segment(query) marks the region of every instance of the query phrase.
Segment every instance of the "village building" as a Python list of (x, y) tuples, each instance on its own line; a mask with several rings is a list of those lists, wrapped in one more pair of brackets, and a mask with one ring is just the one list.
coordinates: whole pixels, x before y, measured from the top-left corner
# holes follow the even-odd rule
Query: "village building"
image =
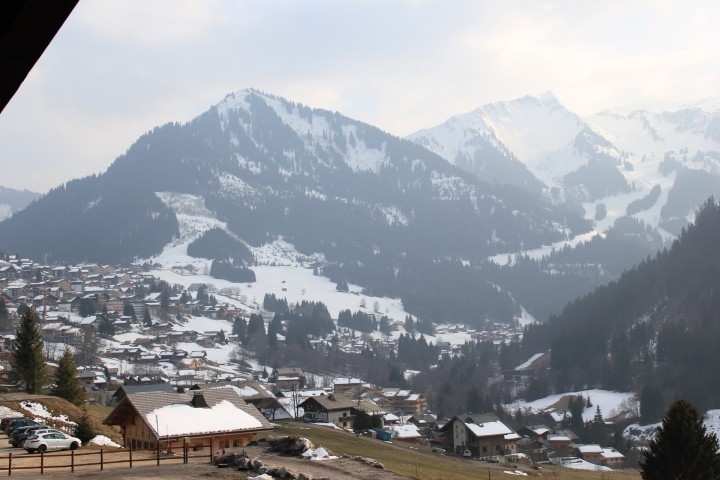
[(356, 405), (356, 402), (340, 394), (331, 394), (327, 395), (319, 395), (308, 398), (298, 405), (304, 410), (304, 420), (311, 422), (332, 423), (341, 428), (353, 429), (354, 417), (353, 409)]
[(256, 408), (247, 404), (233, 389), (215, 389), (178, 393), (167, 393), (159, 392), (128, 394), (109, 415), (103, 423), (107, 425), (121, 427), (124, 448), (145, 449), (159, 448), (181, 450), (184, 445), (194, 450), (209, 448), (219, 451), (223, 449), (242, 447), (248, 444), (257, 433), (272, 430), (272, 426)]
[(603, 464), (611, 468), (623, 468), (625, 460), (625, 456), (614, 448), (603, 448), (602, 450)]
[(466, 450), (470, 451), (473, 456), (512, 455), (517, 454), (517, 442), (521, 437), (497, 418), (494, 414), (483, 414), (479, 415), (470, 415), (462, 417), (456, 416), (444, 425), (441, 430), (445, 435), (445, 447), (456, 453), (462, 453)]

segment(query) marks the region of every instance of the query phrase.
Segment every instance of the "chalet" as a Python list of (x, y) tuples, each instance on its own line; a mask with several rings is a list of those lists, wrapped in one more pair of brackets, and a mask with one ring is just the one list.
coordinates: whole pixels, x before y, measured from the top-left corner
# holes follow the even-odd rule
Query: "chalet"
[(603, 448), (602, 450), (603, 464), (611, 468), (621, 468), (624, 466), (625, 456), (614, 448)]
[(550, 429), (544, 425), (534, 425), (530, 426), (526, 426), (518, 430), (517, 433), (522, 436), (530, 439), (534, 441), (542, 444), (546, 444), (548, 439), (548, 434), (550, 433)]
[(304, 371), (300, 368), (276, 368), (272, 374), (278, 389), (285, 390), (299, 389), (303, 387), (305, 382), (304, 379)]
[(116, 296), (114, 296), (105, 301), (104, 306), (108, 312), (123, 312), (124, 305), (124, 301), (120, 298)]
[(423, 395), (415, 393), (411, 390), (396, 388), (384, 388), (381, 392), (381, 396), (378, 400), (378, 403), (389, 410), (401, 414), (419, 414), (427, 411), (427, 401)]
[(209, 446), (217, 451), (227, 448), (234, 448), (246, 446), (257, 433), (272, 430), (272, 426), (255, 407), (249, 405), (232, 389), (217, 389), (177, 393), (167, 393), (159, 392), (139, 394), (128, 394), (102, 423), (112, 426), (120, 426), (124, 447), (150, 449), (158, 447), (159, 442), (164, 448), (181, 449), (185, 444), (194, 450), (199, 450)]
[(43, 324), (41, 331), (42, 331), (43, 339), (47, 342), (52, 342), (63, 343), (75, 346), (79, 345), (82, 341), (84, 333), (82, 329), (77, 327), (67, 325), (57, 322)]
[(517, 454), (517, 442), (521, 437), (504, 424), (493, 414), (482, 414), (460, 417), (456, 416), (444, 425), (441, 430), (445, 433), (445, 446), (454, 452), (461, 453), (466, 450), (470, 450), (474, 456), (505, 455)]
[(196, 338), (195, 343), (196, 343), (201, 346), (207, 348), (214, 348), (215, 344), (215, 338), (211, 336), (210, 337), (202, 335)]
[(590, 463), (599, 465), (603, 463), (603, 449), (601, 446), (594, 444), (590, 444), (588, 445), (579, 445), (576, 447), (576, 451), (582, 459)]
[(352, 389), (363, 385), (362, 380), (353, 378), (336, 378), (333, 383), (333, 391), (337, 394), (344, 394)]
[(415, 425), (411, 424), (404, 424), (402, 425), (394, 425), (387, 428), (392, 432), (393, 438), (402, 441), (416, 443), (423, 443), (423, 437)]
[(416, 426), (421, 432), (427, 432), (432, 426), (436, 420), (436, 416), (430, 413), (422, 413), (418, 414), (411, 415), (406, 421)]
[(548, 437), (548, 446), (549, 450), (554, 452), (559, 455), (564, 456), (572, 455), (574, 450), (571, 438), (567, 436), (561, 435), (552, 435)]
[(339, 427), (352, 429), (354, 420), (353, 408), (357, 405), (354, 401), (340, 394), (331, 394), (327, 395), (319, 395), (308, 398), (298, 405), (304, 410), (304, 419), (309, 422), (315, 422), (332, 423)]
[(87, 369), (83, 369), (78, 372), (78, 377), (80, 381), (81, 386), (87, 391), (99, 389), (107, 385), (107, 380), (105, 376), (104, 371), (100, 370)]
[(13, 280), (17, 278), (17, 273), (16, 268), (12, 265), (0, 265), (0, 278), (9, 280)]
[(60, 279), (58, 280), (52, 281), (51, 284), (52, 288), (56, 288), (60, 291), (64, 293), (70, 292), (72, 288), (71, 289), (71, 285), (69, 281), (65, 279)]

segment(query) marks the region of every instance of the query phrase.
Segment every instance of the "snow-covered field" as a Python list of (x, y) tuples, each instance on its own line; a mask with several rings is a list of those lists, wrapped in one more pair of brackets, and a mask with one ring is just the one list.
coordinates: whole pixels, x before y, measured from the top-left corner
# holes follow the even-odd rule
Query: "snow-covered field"
[(596, 412), (598, 405), (605, 420), (618, 415), (633, 402), (636, 400), (634, 392), (615, 392), (596, 389), (573, 392), (563, 393), (551, 395), (531, 402), (520, 401), (507, 405), (506, 408), (512, 411), (520, 409), (524, 411), (543, 412), (551, 412), (562, 413), (566, 408), (555, 405), (565, 397), (572, 396), (581, 396), (586, 399), (590, 399), (592, 406), (584, 409), (583, 414), (583, 418), (586, 422), (592, 420)]

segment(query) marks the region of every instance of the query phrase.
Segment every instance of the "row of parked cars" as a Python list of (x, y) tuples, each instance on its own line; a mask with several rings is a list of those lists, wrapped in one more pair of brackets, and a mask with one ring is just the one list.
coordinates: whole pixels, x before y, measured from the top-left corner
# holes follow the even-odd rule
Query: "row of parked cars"
[(24, 448), (28, 453), (43, 452), (53, 450), (62, 450), (66, 449), (75, 450), (81, 446), (81, 441), (77, 438), (43, 424), (37, 422), (23, 417), (8, 417), (0, 420), (0, 427), (8, 437), (10, 444), (16, 448)]

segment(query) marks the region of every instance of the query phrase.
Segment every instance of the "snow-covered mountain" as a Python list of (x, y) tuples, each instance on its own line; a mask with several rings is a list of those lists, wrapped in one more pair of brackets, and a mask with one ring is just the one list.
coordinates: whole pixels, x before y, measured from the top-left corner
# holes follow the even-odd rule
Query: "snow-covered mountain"
[[(642, 220), (667, 236), (676, 235), (689, 220), (699, 204), (710, 195), (720, 193), (720, 103), (717, 99), (676, 106), (662, 106), (609, 110), (584, 119), (566, 109), (552, 94), (547, 93), (537, 97), (530, 96), (511, 101), (489, 104), (468, 113), (453, 117), (441, 125), (414, 133), (409, 138), (437, 153), (456, 165), (482, 178), (536, 190), (537, 184), (532, 177), (542, 183), (542, 189), (554, 202), (566, 201), (582, 205), (587, 219), (595, 221), (597, 232), (605, 231), (618, 218), (627, 214)], [(497, 165), (490, 166), (482, 160), (489, 157), (497, 159)], [(518, 161), (533, 175), (530, 179), (518, 165)]]
[[(155, 256), (170, 246), (189, 249), (188, 239), (208, 258), (250, 279), (258, 249), (282, 238), (306, 258), (315, 259), (322, 273), (337, 282), (349, 281), (374, 294), (401, 298), (406, 309), (439, 322), (460, 320), (482, 322), (489, 318), (508, 320), (520, 312), (520, 306), (488, 276), (493, 273), (480, 268), (487, 257), (505, 251), (536, 247), (588, 230), (589, 225), (581, 216), (514, 188), (489, 184), (449, 164), (433, 152), (337, 113), (312, 108), (254, 90), (238, 91), (186, 124), (166, 124), (141, 137), (101, 175), (75, 180), (53, 190), (21, 213), (0, 224), (0, 250), (18, 251), (27, 256), (57, 261), (114, 263)], [(203, 223), (190, 232), (188, 220)]]
[(26, 190), (17, 190), (10, 188), (0, 186), (0, 221), (10, 217), (14, 213), (26, 207), (31, 202), (39, 197), (39, 194)]

